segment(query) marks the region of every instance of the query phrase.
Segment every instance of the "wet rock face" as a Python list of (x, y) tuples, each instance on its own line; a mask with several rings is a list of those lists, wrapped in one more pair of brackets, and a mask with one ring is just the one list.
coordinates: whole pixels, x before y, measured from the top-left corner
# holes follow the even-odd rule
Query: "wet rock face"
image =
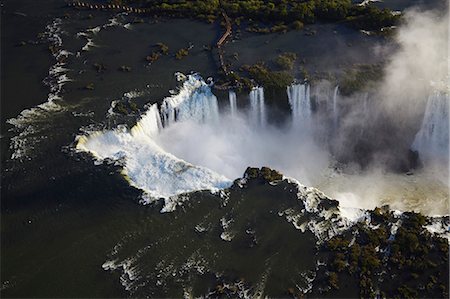
[(275, 170), (273, 170), (267, 167), (262, 167), (261, 169), (250, 167), (248, 167), (245, 172), (244, 174), (244, 178), (252, 180), (257, 180), (264, 183), (268, 183), (276, 181), (279, 181), (283, 179), (283, 175), (279, 172)]

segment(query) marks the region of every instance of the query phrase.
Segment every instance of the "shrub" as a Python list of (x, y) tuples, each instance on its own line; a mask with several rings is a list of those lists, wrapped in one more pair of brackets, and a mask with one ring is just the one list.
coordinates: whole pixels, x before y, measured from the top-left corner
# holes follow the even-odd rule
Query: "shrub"
[(169, 51), (169, 47), (165, 44), (161, 42), (158, 42), (155, 46), (159, 48), (159, 51), (161, 54), (168, 55)]
[(175, 56), (177, 60), (181, 60), (181, 59), (189, 54), (189, 52), (187, 48), (183, 48), (179, 50), (178, 50), (176, 54), (175, 55)]
[(291, 27), (295, 30), (299, 30), (303, 29), (304, 25), (304, 23), (298, 20), (294, 21), (291, 25)]
[(294, 66), (294, 64), (297, 58), (297, 55), (294, 53), (282, 53), (284, 54), (280, 54), (276, 59), (275, 62), (279, 68), (280, 67), (283, 70), (292, 70)]

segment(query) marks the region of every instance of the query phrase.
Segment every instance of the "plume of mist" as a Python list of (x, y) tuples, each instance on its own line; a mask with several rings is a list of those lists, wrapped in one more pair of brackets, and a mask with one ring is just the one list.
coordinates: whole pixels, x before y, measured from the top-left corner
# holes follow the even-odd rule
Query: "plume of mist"
[(385, 75), (379, 91), (381, 96), (388, 111), (404, 117), (416, 117), (423, 112), (423, 105), (431, 91), (437, 89), (448, 89), (449, 85), (448, 76), (448, 47), (449, 31), (448, 12), (426, 11), (420, 11), (413, 9), (405, 12), (403, 24), (397, 31), (395, 39), (399, 46), (398, 50), (391, 56), (385, 70)]
[(234, 116), (224, 115), (218, 123), (206, 125), (200, 124), (194, 121), (186, 121), (174, 124), (161, 132), (157, 141), (163, 148), (183, 159), (195, 164), (207, 167), (230, 178), (241, 177), (246, 167), (251, 166), (259, 167), (264, 166), (269, 166), (276, 169), (282, 170), (285, 175), (297, 178), (308, 184), (314, 184), (316, 180), (329, 165), (329, 155), (327, 150), (314, 142), (310, 132), (292, 129), (286, 127), (280, 128), (272, 127), (258, 128), (251, 125), (247, 120), (245, 114), (239, 114)]
[[(157, 138), (160, 145), (172, 153), (192, 163), (204, 166), (232, 178), (239, 177), (247, 166), (268, 166), (281, 170), (285, 175), (295, 177), (304, 183), (317, 186), (348, 205), (369, 208), (389, 203), (395, 208), (420, 210), (427, 213), (437, 213), (448, 207), (446, 200), (448, 194), (443, 186), (448, 185), (448, 169), (438, 171), (429, 176), (419, 174), (412, 179), (390, 172), (394, 168), (408, 169), (408, 151), (422, 122), (427, 99), (432, 91), (448, 86), (447, 76), (448, 52), (448, 15), (431, 11), (408, 10), (404, 15), (403, 23), (398, 29), (395, 37), (396, 49), (390, 56), (383, 71), (384, 76), (373, 90), (341, 99), (339, 106), (339, 126), (336, 127), (334, 116), (330, 115), (329, 100), (334, 87), (328, 82), (317, 82), (312, 90), (318, 106), (313, 123), (303, 128), (296, 128), (288, 123), (278, 127), (253, 128), (246, 119), (245, 112), (234, 116), (223, 113), (220, 123), (203, 125), (190, 121), (175, 124), (164, 130)], [(334, 157), (346, 164), (343, 175), (333, 173)], [(419, 196), (426, 200), (436, 195), (435, 208), (423, 209)], [(421, 173), (430, 172), (426, 164)]]
[[(330, 148), (335, 155), (347, 162), (357, 160), (359, 151), (365, 152), (362, 159), (368, 164), (362, 172), (356, 165), (358, 175), (342, 176), (323, 182), (319, 187), (340, 200), (341, 204), (369, 208), (389, 203), (392, 208), (403, 210), (415, 210), (430, 214), (449, 214), (449, 158), (448, 133), (449, 111), (440, 111), (440, 124), (429, 124), (428, 130), (447, 132), (440, 144), (439, 154), (418, 152), (423, 163), (422, 168), (411, 177), (390, 172), (392, 165), (409, 165), (407, 153), (424, 124), (424, 118), (428, 100), (432, 99), (432, 94), (438, 92), (447, 104), (441, 104), (442, 109), (448, 110), (449, 90), (449, 19), (448, 11), (422, 11), (412, 9), (405, 12), (401, 26), (397, 28), (395, 37), (396, 49), (389, 57), (383, 71), (383, 78), (369, 93), (360, 93), (344, 99), (348, 108), (341, 120), (339, 131), (332, 139)], [(351, 174), (355, 169), (355, 165), (349, 165), (345, 171)], [(378, 47), (375, 51), (386, 53), (386, 49)]]
[[(410, 10), (405, 13), (404, 20), (395, 37), (396, 50), (390, 54), (381, 79), (372, 89), (347, 97), (336, 97), (337, 90), (332, 82), (316, 82), (309, 88), (303, 84), (288, 87), (286, 99), (275, 96), (263, 98), (261, 88), (256, 94), (232, 97), (233, 112), (226, 111), (218, 112), (217, 98), (212, 94), (209, 86), (198, 76), (191, 76), (184, 82), (179, 94), (164, 100), (160, 115), (156, 105), (152, 106), (153, 114), (146, 114), (131, 133), (115, 132), (106, 133), (81, 144), (91, 147), (91, 152), (102, 153), (101, 158), (126, 155), (129, 173), (140, 183), (134, 185), (173, 190), (194, 190), (240, 177), (248, 166), (273, 168), (308, 185), (318, 187), (347, 206), (369, 208), (386, 204), (402, 210), (414, 209), (427, 213), (439, 213), (448, 208), (448, 157), (437, 157), (436, 165), (445, 165), (444, 169), (432, 167), (427, 163), (411, 177), (403, 173), (413, 168), (409, 150), (422, 125), (428, 98), (432, 90), (448, 90), (447, 63), (448, 16), (441, 13)], [(291, 116), (282, 114), (283, 121), (268, 119), (280, 114), (274, 109), (291, 104)], [(162, 115), (165, 127), (161, 130), (158, 120)], [(248, 102), (250, 111), (241, 108)], [(440, 132), (448, 131), (448, 122)], [(189, 176), (179, 175), (191, 171)], [(439, 119), (445, 123), (449, 119)], [(193, 184), (202, 181), (206, 184)]]

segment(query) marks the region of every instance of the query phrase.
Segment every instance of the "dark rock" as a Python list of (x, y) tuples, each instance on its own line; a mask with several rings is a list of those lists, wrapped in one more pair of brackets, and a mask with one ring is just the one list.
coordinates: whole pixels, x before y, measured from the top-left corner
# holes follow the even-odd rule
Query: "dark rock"
[(93, 66), (96, 70), (98, 72), (104, 72), (106, 70), (106, 66), (102, 63), (94, 63)]
[(131, 71), (131, 67), (123, 65), (119, 68), (120, 71), (125, 72), (129, 72)]

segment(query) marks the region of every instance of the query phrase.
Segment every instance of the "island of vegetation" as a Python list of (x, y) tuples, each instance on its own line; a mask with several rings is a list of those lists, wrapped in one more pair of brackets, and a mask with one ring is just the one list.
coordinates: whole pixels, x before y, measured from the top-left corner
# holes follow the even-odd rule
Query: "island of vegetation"
[[(73, 5), (80, 8), (109, 9), (115, 9), (152, 16), (176, 18), (191, 18), (211, 22), (219, 21), (225, 30), (215, 46), (217, 49), (219, 70), (215, 88), (220, 89), (227, 89), (232, 88), (238, 91), (247, 91), (256, 86), (263, 86), (269, 90), (278, 91), (293, 83), (294, 78), (300, 80), (311, 80), (305, 68), (294, 65), (298, 57), (293, 53), (283, 53), (273, 61), (262, 61), (253, 65), (243, 65), (236, 70), (232, 70), (230, 65), (226, 60), (223, 45), (234, 30), (262, 33), (269, 33), (286, 32), (290, 30), (305, 30), (306, 35), (315, 35), (314, 30), (310, 30), (306, 25), (318, 22), (337, 22), (348, 25), (356, 29), (384, 34), (390, 30), (382, 30), (398, 25), (401, 15), (388, 9), (381, 9), (370, 3), (359, 4), (351, 0), (200, 0), (104, 0), (108, 4), (94, 5), (82, 2), (74, 2)], [(368, 65), (349, 69), (339, 81), (340, 90), (343, 95), (349, 95), (366, 87), (367, 83), (379, 79), (381, 74), (381, 68), (377, 65)], [(161, 56), (169, 54), (169, 47), (162, 43), (157, 43), (154, 50), (145, 57), (146, 61), (151, 64), (158, 60)], [(190, 46), (176, 50), (172, 55), (175, 59), (180, 60), (189, 55)], [(104, 68), (96, 66), (97, 71), (102, 72)]]
[(188, 17), (205, 20), (211, 22), (220, 17), (222, 12), (226, 13), (235, 25), (255, 25), (257, 21), (273, 28), (260, 32), (274, 32), (292, 29), (302, 29), (304, 24), (311, 24), (317, 21), (331, 22), (342, 21), (360, 29), (369, 30), (379, 30), (384, 27), (394, 26), (400, 17), (388, 9), (381, 9), (373, 5), (362, 5), (356, 4), (349, 0), (261, 0), (257, 1), (251, 0), (111, 0), (110, 3), (117, 5), (138, 5), (143, 12), (172, 17)]

